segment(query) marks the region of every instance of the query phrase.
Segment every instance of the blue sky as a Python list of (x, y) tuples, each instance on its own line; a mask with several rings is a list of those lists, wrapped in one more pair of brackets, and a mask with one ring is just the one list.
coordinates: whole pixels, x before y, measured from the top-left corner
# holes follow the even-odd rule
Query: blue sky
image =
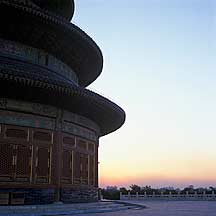
[(100, 182), (102, 187), (109, 184), (126, 185), (134, 183), (143, 185), (148, 184), (156, 186), (163, 186), (167, 184), (181, 187), (192, 183), (198, 186), (216, 185), (216, 175), (214, 171), (216, 162), (216, 84), (215, 62), (216, 10), (216, 2), (212, 0), (139, 0), (130, 1), (126, 0), (77, 0), (75, 14), (72, 22), (76, 24), (92, 37), (101, 48), (104, 58), (104, 67), (101, 75), (89, 88), (94, 90), (116, 102), (126, 111), (127, 117), (125, 124), (122, 128), (114, 133), (100, 139)]

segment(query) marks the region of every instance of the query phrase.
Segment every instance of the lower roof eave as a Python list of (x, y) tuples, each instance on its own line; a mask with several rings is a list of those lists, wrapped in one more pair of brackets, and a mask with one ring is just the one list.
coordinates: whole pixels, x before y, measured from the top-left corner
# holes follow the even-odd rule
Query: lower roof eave
[(122, 126), (125, 120), (125, 113), (119, 106), (107, 99), (93, 92), (88, 90), (81, 87), (74, 86), (70, 86), (66, 87), (51, 83), (46, 83), (42, 81), (34, 80), (26, 77), (22, 77), (10, 75), (0, 72), (0, 96), (29, 101), (40, 103), (47, 104), (59, 107), (83, 116), (90, 119), (96, 123), (100, 128), (101, 133), (100, 136), (106, 135), (116, 130)]

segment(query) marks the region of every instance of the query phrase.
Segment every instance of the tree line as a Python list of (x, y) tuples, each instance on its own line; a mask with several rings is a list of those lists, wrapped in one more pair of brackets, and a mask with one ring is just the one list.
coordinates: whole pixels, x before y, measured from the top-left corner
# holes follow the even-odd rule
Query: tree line
[(101, 195), (102, 193), (104, 199), (117, 200), (121, 199), (120, 198), (120, 191), (123, 195), (128, 194), (129, 191), (131, 195), (132, 194), (136, 194), (137, 193), (142, 194), (146, 194), (150, 195), (155, 194), (161, 194), (161, 193), (165, 194), (163, 195), (172, 193), (173, 194), (187, 194), (185, 193), (191, 194), (198, 193), (196, 194), (201, 194), (205, 192), (207, 194), (211, 194), (212, 192), (216, 193), (216, 187), (211, 186), (207, 188), (208, 187), (203, 188), (203, 187), (196, 188), (192, 185), (189, 185), (189, 186), (182, 189), (172, 187), (154, 188), (149, 185), (144, 186), (144, 187), (134, 184), (133, 184), (129, 186), (129, 189), (122, 187), (118, 188), (117, 186), (108, 186), (105, 188), (101, 189)]

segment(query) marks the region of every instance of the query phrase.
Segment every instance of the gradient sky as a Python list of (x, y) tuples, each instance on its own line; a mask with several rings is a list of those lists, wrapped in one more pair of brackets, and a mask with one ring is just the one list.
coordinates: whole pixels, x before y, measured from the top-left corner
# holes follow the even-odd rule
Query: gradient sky
[(99, 155), (100, 187), (109, 185), (126, 186), (131, 184), (150, 185), (157, 187), (166, 186), (184, 187), (190, 184), (197, 186), (216, 186), (216, 75), (215, 71), (216, 65), (215, 57), (216, 53), (216, 1), (211, 0), (98, 0), (77, 0), (73, 22), (79, 26), (95, 40), (102, 50), (104, 58), (104, 67), (101, 75), (89, 88), (109, 98), (121, 106), (125, 110), (127, 117), (125, 124), (121, 129), (100, 139)]

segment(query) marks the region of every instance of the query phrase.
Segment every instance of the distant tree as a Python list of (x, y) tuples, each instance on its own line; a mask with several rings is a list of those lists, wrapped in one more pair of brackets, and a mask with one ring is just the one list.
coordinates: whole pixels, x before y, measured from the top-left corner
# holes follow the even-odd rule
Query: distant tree
[(133, 184), (131, 185), (130, 186), (132, 194), (133, 193), (140, 192), (141, 191), (141, 187), (137, 185)]
[(189, 185), (188, 188), (193, 189), (194, 189), (194, 185)]
[(128, 192), (128, 190), (124, 187), (122, 187), (119, 189), (122, 194), (127, 194)]
[(105, 189), (102, 189), (101, 192), (103, 196), (104, 199), (113, 200), (119, 200), (120, 198), (120, 192), (116, 186), (109, 186)]
[(204, 193), (202, 192), (206, 191), (206, 189), (201, 187), (199, 188), (197, 188), (196, 191), (198, 193)]
[(152, 190), (151, 186), (146, 185), (146, 186), (141, 188), (141, 193), (145, 193), (145, 192), (149, 194), (153, 193), (153, 188)]
[(190, 193), (194, 193), (196, 190), (193, 185), (189, 185), (191, 186), (186, 187), (181, 191), (184, 193), (188, 193), (186, 192)]
[(212, 186), (211, 186), (208, 188), (212, 191), (216, 192), (216, 188)]

